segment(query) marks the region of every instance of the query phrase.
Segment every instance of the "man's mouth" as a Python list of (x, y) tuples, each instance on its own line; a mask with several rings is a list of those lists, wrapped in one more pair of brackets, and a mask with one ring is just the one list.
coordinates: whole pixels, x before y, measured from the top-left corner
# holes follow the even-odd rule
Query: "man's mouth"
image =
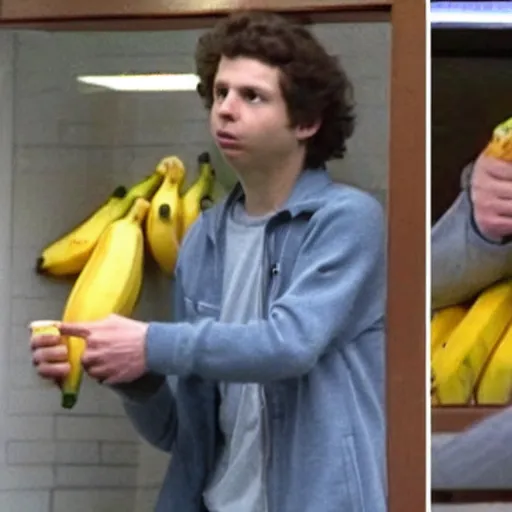
[(238, 139), (237, 138), (229, 132), (220, 130), (218, 131), (217, 132), (217, 138), (219, 139), (230, 140), (234, 141)]
[(239, 143), (237, 137), (230, 133), (225, 131), (219, 130), (216, 134), (217, 141), (220, 147), (224, 149), (233, 149), (239, 147)]

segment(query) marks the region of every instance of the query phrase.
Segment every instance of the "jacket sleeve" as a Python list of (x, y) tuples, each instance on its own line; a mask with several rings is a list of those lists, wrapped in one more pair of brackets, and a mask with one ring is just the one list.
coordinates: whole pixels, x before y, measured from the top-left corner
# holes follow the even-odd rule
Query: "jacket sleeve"
[(469, 166), (463, 171), (462, 180), (462, 189), (457, 198), (451, 206), (432, 228), (431, 239), (431, 298), (433, 310), (443, 307), (464, 302), (472, 298), (483, 289), (510, 274), (512, 267), (512, 243), (503, 244), (486, 239), (479, 233), (474, 222), (468, 184), (471, 167)]
[(369, 195), (357, 194), (335, 205), (323, 208), (313, 215), (296, 258), (289, 286), (285, 292), (271, 304), (267, 318), (245, 324), (222, 323), (206, 317), (194, 323), (150, 323), (147, 338), (148, 368), (157, 373), (184, 376), (193, 374), (207, 379), (261, 382), (298, 376), (306, 373), (314, 366), (333, 340), (341, 338), (348, 343), (356, 334), (382, 318), (384, 306), (385, 269), (384, 252), (384, 223), (380, 204)]
[[(127, 415), (138, 433), (148, 442), (157, 448), (167, 452), (171, 451), (175, 438), (177, 430), (177, 416), (175, 402), (170, 385), (161, 375), (155, 375), (159, 385), (146, 394), (141, 393), (142, 384), (138, 383), (138, 392), (131, 391), (123, 396), (123, 404)], [(150, 377), (146, 374), (142, 379)]]

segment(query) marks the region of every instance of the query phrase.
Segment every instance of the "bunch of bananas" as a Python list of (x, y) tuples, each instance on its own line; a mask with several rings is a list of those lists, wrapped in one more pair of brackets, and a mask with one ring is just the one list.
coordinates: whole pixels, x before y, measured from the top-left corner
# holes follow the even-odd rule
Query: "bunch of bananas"
[[(58, 277), (76, 277), (63, 311), (63, 321), (90, 321), (99, 320), (113, 313), (131, 316), (139, 298), (143, 280), (146, 241), (150, 252), (161, 270), (167, 275), (172, 275), (182, 240), (201, 212), (223, 194), (216, 188), (215, 172), (211, 165), (208, 153), (202, 153), (198, 158), (199, 173), (197, 178), (187, 190), (183, 191), (186, 170), (182, 161), (176, 156), (165, 157), (159, 163), (154, 172), (127, 190), (125, 186), (119, 186), (99, 209), (68, 233), (45, 248), (37, 259), (36, 270), (39, 274)], [(83, 338), (63, 337), (62, 342), (67, 345), (71, 370), (61, 387), (61, 405), (65, 408), (72, 408), (77, 401), (83, 374), (81, 359), (85, 347)]]
[(512, 392), (512, 280), (507, 280), (495, 284), (482, 291), (471, 304), (451, 306), (435, 312), (431, 320), (431, 391), (433, 404), (457, 405), (475, 403), (481, 404), (505, 403)]
[[(503, 280), (481, 291), (471, 304), (460, 304), (445, 308), (434, 313), (431, 320), (431, 399), (433, 405), (490, 404), (506, 404), (512, 399), (512, 280)], [(506, 161), (512, 161), (512, 117), (495, 128), (492, 137), (483, 153)]]
[(162, 161), (160, 165), (165, 176), (163, 182), (151, 201), (151, 206), (147, 219), (147, 226), (146, 230), (148, 242), (151, 253), (161, 269), (167, 275), (171, 275), (175, 266), (180, 245), (187, 232), (203, 210), (207, 209), (213, 201), (215, 184), (215, 172), (211, 164), (209, 154), (205, 152), (198, 156), (198, 164), (199, 170), (197, 179), (184, 194), (181, 193), (186, 172), (183, 163), (176, 157), (170, 157)]

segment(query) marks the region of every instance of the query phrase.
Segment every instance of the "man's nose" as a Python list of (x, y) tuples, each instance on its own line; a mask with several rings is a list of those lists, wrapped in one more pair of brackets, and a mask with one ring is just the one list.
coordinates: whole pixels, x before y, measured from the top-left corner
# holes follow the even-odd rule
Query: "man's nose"
[(221, 117), (228, 118), (236, 118), (238, 111), (238, 101), (234, 92), (230, 90), (225, 97), (219, 102), (218, 112)]

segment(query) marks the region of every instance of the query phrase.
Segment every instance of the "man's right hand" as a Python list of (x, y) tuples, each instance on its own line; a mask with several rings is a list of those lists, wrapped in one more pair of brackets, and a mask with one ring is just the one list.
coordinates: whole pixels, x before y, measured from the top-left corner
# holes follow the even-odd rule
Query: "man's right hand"
[(52, 380), (58, 384), (67, 376), (70, 371), (70, 365), (68, 362), (68, 354), (66, 346), (62, 343), (59, 336), (45, 335), (31, 336), (30, 343), (32, 354), (32, 361), (38, 373), (42, 378)]
[(504, 237), (512, 235), (512, 162), (507, 162), (481, 154), (475, 162), (471, 184), (471, 195), (474, 211), (474, 219), (479, 230), (484, 237), (492, 240), (499, 241)]

